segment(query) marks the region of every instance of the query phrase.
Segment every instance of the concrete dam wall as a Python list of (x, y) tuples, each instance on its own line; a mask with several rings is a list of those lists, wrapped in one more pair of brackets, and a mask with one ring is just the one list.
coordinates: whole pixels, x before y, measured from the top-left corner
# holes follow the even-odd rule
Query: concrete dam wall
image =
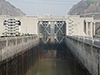
[(4, 60), (5, 61), (0, 62), (0, 75), (26, 75), (27, 71), (29, 70), (31, 66), (34, 66), (37, 62), (39, 57), (38, 56), (38, 46), (36, 46), (32, 48), (27, 50), (24, 52), (17, 53), (17, 54)]
[(70, 49), (81, 62), (88, 70), (92, 75), (100, 75), (100, 44), (99, 40), (91, 38), (84, 37), (72, 36), (67, 36), (66, 39), (66, 43), (67, 45)]
[(9, 57), (14, 55), (27, 49), (30, 48), (36, 44), (40, 43), (39, 42), (39, 40), (37, 36), (35, 35), (33, 36), (28, 36), (16, 37), (12, 37), (0, 38), (0, 61), (1, 61)]
[(38, 48), (39, 40), (37, 36), (24, 36), (20, 37), (13, 37), (7, 38), (9, 37), (5, 38), (0, 38), (0, 75), (25, 75), (27, 71), (28, 69), (29, 71), (29, 68), (37, 62), (39, 57), (38, 56)]

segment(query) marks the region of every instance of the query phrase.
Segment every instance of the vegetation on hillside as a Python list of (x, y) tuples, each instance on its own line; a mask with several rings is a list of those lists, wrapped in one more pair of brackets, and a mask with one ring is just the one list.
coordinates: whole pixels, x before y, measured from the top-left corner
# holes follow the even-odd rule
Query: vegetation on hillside
[(100, 2), (100, 0), (87, 0), (85, 1), (89, 4), (92, 4), (96, 2)]

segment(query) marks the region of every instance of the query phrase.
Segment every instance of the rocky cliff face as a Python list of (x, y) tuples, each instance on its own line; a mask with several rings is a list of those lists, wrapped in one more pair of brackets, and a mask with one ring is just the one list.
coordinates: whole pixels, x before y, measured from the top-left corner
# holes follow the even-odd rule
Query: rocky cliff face
[(0, 0), (0, 15), (4, 15), (17, 16), (21, 16), (26, 15), (19, 9), (18, 9), (12, 5), (8, 2), (4, 0)]
[(79, 15), (84, 13), (84, 10), (88, 8), (90, 6), (84, 1), (80, 1), (80, 2), (72, 7), (68, 14), (71, 15)]
[(93, 4), (89, 4), (84, 0), (81, 1), (77, 4), (73, 6), (71, 10), (70, 10), (68, 14), (71, 15), (76, 15), (89, 14), (89, 15), (92, 14), (93, 15), (94, 14), (98, 14), (99, 13), (100, 15), (100, 5), (96, 6), (98, 5)]

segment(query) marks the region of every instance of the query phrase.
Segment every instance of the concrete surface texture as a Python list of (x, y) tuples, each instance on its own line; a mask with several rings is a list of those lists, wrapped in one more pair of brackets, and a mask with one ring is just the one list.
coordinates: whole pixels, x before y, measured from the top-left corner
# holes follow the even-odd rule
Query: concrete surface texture
[(11, 38), (7, 37), (3, 39), (0, 39), (0, 61), (1, 61), (16, 54), (25, 50), (39, 43), (39, 41), (38, 36), (24, 36), (20, 37), (9, 37)]
[(100, 41), (98, 41), (95, 39), (84, 37), (67, 36), (66, 41), (67, 46), (70, 48), (70, 49), (81, 62), (88, 70), (92, 75), (100, 75), (100, 65), (97, 64), (100, 64), (100, 50), (99, 52), (100, 48)]

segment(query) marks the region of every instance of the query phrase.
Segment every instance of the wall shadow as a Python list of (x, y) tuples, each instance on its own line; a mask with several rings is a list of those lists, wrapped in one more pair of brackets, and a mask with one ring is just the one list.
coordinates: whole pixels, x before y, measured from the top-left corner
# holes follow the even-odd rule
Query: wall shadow
[[(90, 74), (87, 69), (82, 65), (84, 64), (81, 64), (79, 60), (75, 58), (73, 54), (71, 52), (66, 45), (65, 40), (64, 38), (63, 40), (60, 44), (55, 42), (56, 43), (50, 43), (50, 41), (49, 41), (45, 44), (40, 38), (39, 51), (39, 59), (42, 60), (55, 60), (53, 61), (58, 60), (62, 60), (63, 61), (64, 59), (66, 64), (64, 65), (67, 65), (69, 69), (70, 73), (70, 75), (90, 75)], [(57, 62), (56, 63), (57, 65)]]

